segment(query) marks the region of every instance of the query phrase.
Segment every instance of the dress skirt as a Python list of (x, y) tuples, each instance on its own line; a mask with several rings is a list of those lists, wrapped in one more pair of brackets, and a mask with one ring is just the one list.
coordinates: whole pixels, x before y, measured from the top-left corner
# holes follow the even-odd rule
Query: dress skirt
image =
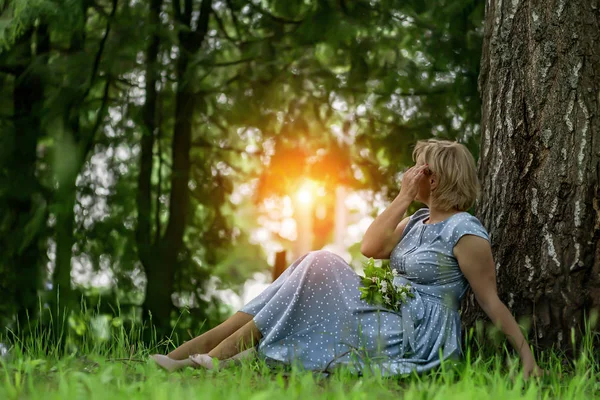
[(398, 312), (371, 305), (360, 299), (361, 278), (343, 258), (329, 251), (320, 250), (307, 253), (296, 260), (269, 286), (259, 295), (244, 306), (240, 311), (251, 315), (262, 336), (257, 348), (259, 356), (288, 364), (295, 364), (309, 370), (330, 371), (342, 365), (359, 374), (366, 368), (386, 376), (426, 371), (440, 364), (440, 351), (443, 358), (460, 356), (460, 320), (457, 310), (432, 296), (418, 295)]

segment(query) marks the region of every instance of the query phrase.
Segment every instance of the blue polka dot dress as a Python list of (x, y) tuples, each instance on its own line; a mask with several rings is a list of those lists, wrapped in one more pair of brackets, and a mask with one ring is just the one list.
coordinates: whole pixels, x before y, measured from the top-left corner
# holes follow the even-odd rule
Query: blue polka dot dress
[(468, 285), (453, 254), (453, 247), (463, 235), (472, 234), (489, 240), (488, 233), (477, 218), (466, 212), (460, 212), (439, 223), (425, 224), (430, 211), (423, 207), (411, 216), (400, 241), (391, 252), (389, 265), (399, 273), (394, 279), (395, 285), (408, 283), (415, 288), (415, 297), (408, 299), (399, 312), (371, 305), (360, 299), (360, 277), (339, 255), (323, 250), (309, 252), (297, 259), (268, 287), (240, 310), (251, 315), (262, 336), (257, 349), (261, 357), (289, 364), (296, 364), (311, 370), (330, 371), (343, 364), (359, 374), (367, 368), (387, 376), (426, 371), (440, 364), (440, 352), (443, 358), (455, 358), (461, 355), (461, 329), (458, 307)]

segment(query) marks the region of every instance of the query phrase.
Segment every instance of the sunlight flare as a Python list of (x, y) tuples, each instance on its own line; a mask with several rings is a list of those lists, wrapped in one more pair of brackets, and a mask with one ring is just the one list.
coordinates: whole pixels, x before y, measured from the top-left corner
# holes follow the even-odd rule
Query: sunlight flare
[(309, 205), (313, 204), (316, 197), (319, 191), (319, 187), (318, 187), (317, 183), (311, 180), (307, 180), (302, 183), (296, 193), (296, 199), (300, 204)]

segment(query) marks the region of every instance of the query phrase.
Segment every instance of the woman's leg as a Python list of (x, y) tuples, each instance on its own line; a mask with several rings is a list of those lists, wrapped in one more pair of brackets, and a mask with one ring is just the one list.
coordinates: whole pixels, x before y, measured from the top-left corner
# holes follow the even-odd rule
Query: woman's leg
[(249, 322), (224, 340), (207, 354), (199, 354), (189, 357), (195, 364), (209, 369), (213, 369), (213, 358), (220, 360), (227, 360), (224, 366), (232, 360), (241, 359), (252, 356), (254, 347), (259, 341), (262, 336), (252, 319)]
[(183, 360), (194, 354), (204, 354), (209, 352), (219, 345), (223, 341), (244, 326), (250, 321), (252, 321), (253, 315), (238, 311), (225, 321), (216, 327), (201, 335), (184, 343), (169, 353), (168, 357), (175, 360)]
[[(253, 318), (276, 293), (299, 264), (309, 254), (307, 253), (296, 260), (273, 282), (260, 294), (243, 307), (246, 312), (238, 312), (233, 316), (222, 324), (210, 331), (184, 344), (167, 355), (173, 359), (181, 360), (193, 354), (204, 354), (208, 353), (239, 330), (239, 329), (252, 322), (253, 331), (255, 336), (260, 335), (253, 322)], [(242, 350), (233, 353), (232, 355), (236, 354), (242, 351)]]
[[(243, 308), (246, 312), (239, 311), (219, 326), (183, 344), (168, 354), (168, 356), (158, 355), (150, 356), (162, 367), (171, 371), (190, 365), (188, 357), (192, 355), (205, 356), (211, 351), (211, 356), (207, 358), (212, 361), (212, 356), (221, 359), (227, 359), (241, 352), (243, 348), (249, 347), (240, 346), (239, 339), (249, 339), (246, 335), (252, 336), (251, 343), (257, 343), (261, 336), (253, 321), (253, 316), (262, 309), (267, 302), (275, 295), (283, 284), (301, 262), (309, 253), (308, 253), (293, 262), (273, 283), (258, 296), (251, 301)], [(243, 358), (253, 353), (248, 351), (237, 357)], [(212, 351), (218, 348), (218, 353), (213, 353)], [(226, 344), (222, 345), (225, 340)]]
[(233, 357), (235, 355), (253, 347), (257, 344), (262, 336), (252, 319), (246, 324), (224, 340), (209, 352), (208, 355), (212, 358), (216, 358), (220, 360), (224, 360)]
[(207, 353), (217, 346), (222, 341), (230, 336), (242, 327), (246, 325), (248, 321), (252, 321), (253, 316), (249, 314), (239, 311), (216, 327), (205, 333), (183, 344), (171, 352), (167, 355), (155, 354), (149, 357), (163, 368), (171, 372), (188, 366), (197, 367), (198, 364), (189, 359), (190, 355)]

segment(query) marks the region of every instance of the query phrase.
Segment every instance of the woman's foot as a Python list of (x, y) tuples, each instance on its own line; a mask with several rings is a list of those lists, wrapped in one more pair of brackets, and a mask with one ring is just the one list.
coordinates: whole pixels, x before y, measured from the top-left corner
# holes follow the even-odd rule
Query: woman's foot
[[(250, 358), (254, 356), (256, 352), (256, 347), (251, 348), (237, 354), (230, 358), (222, 361), (215, 358), (211, 357), (207, 354), (197, 354), (189, 356), (190, 360), (199, 367), (211, 370), (213, 369), (218, 370), (226, 367), (237, 361)], [(218, 361), (215, 363), (214, 361)]]
[(176, 360), (172, 359), (165, 355), (158, 354), (154, 354), (149, 357), (154, 360), (158, 365), (169, 372), (172, 372), (188, 366), (195, 366), (195, 363), (188, 359), (184, 360)]
[(222, 367), (221, 363), (213, 364), (213, 358), (208, 355), (209, 354), (194, 354), (196, 355), (191, 355), (189, 356), (189, 360), (195, 364), (195, 366), (210, 370), (214, 369), (218, 369)]

